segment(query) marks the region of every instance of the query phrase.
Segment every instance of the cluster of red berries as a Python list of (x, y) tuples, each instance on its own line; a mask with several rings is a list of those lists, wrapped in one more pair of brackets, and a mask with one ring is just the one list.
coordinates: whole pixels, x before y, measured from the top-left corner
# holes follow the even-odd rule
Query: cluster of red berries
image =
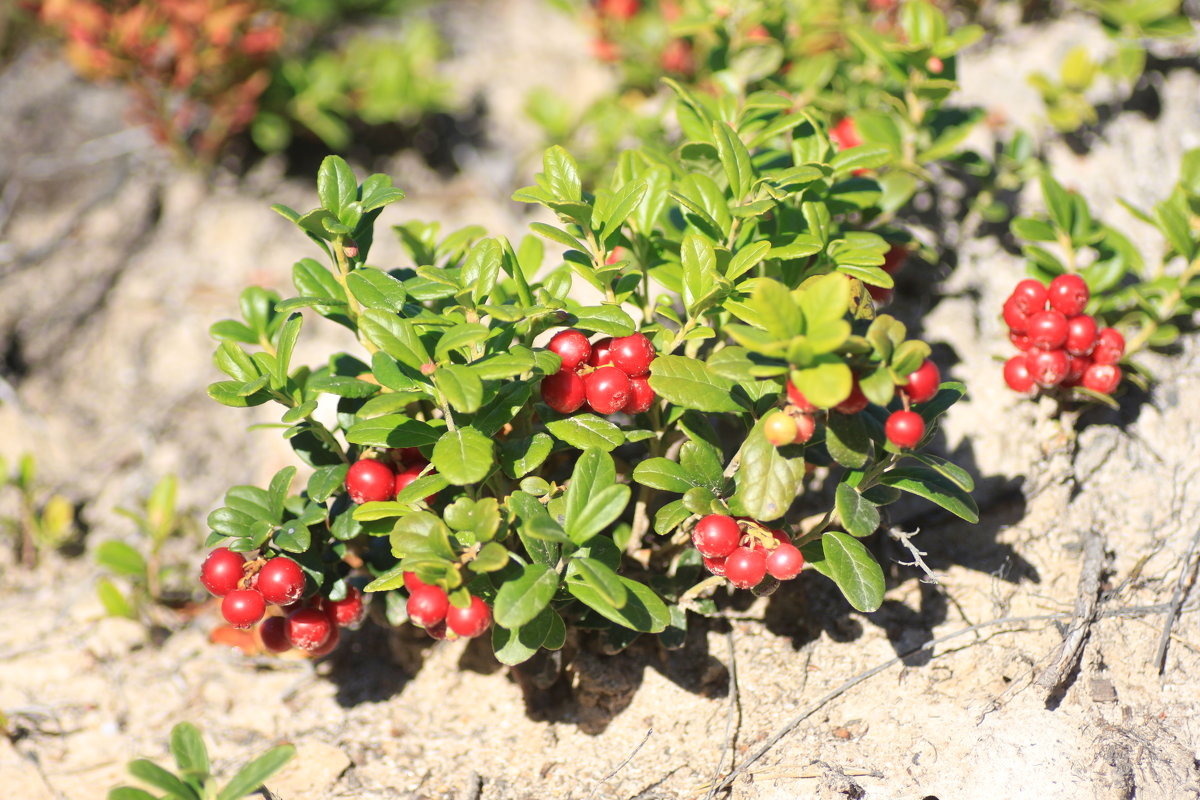
[(459, 607), (452, 604), (446, 592), (440, 586), (424, 583), (414, 572), (405, 572), (403, 577), (405, 587), (409, 594), (406, 608), (410, 620), (423, 628), (433, 639), (444, 640), (450, 634), (464, 638), (475, 638), (488, 630), (492, 621), (491, 609), (480, 597), (472, 595), (467, 606)]
[(593, 343), (579, 330), (567, 329), (556, 334), (549, 342), (548, 349), (561, 357), (561, 366), (558, 372), (543, 379), (541, 386), (542, 398), (546, 404), (559, 413), (570, 414), (586, 407), (599, 414), (607, 415), (619, 412), (635, 414), (647, 411), (656, 397), (648, 382), (650, 364), (657, 354), (649, 338), (640, 333), (618, 338), (604, 337)]
[[(390, 449), (389, 454), (397, 469), (381, 460), (370, 458), (358, 459), (347, 471), (345, 485), (351, 500), (358, 504), (393, 500), (397, 495), (424, 472), (429, 463), (416, 447)], [(432, 503), (437, 494), (425, 497), (426, 503)]]
[(306, 579), (300, 567), (294, 560), (283, 556), (247, 562), (243, 555), (223, 547), (212, 550), (201, 567), (201, 583), (214, 595), (222, 598), (221, 611), (227, 622), (235, 628), (248, 629), (264, 618), (268, 603), (281, 607), (287, 616), (269, 616), (261, 623), (260, 634), (264, 645), (273, 652), (284, 652), (295, 647), (319, 656), (332, 652), (340, 640), (340, 628), (361, 621), (365, 609), (362, 592), (352, 586), (344, 599), (336, 601), (324, 598), (314, 604), (300, 604)]
[[(899, 448), (908, 449), (915, 448), (925, 435), (925, 424), (921, 415), (910, 409), (909, 405), (928, 401), (936, 395), (941, 381), (940, 372), (933, 362), (926, 359), (919, 368), (908, 375), (906, 382), (898, 388), (906, 408), (891, 413), (885, 424), (885, 433), (889, 441)], [(819, 411), (789, 379), (787, 386), (788, 405), (783, 409), (772, 413), (764, 422), (764, 434), (770, 443), (777, 447), (807, 442), (813, 435), (816, 425), (815, 416)], [(866, 408), (869, 403), (855, 375), (850, 395), (832, 409), (839, 413), (849, 415), (857, 414)]]
[(1122, 372), (1118, 365), (1125, 351), (1124, 337), (1114, 328), (1098, 328), (1096, 320), (1083, 312), (1090, 298), (1088, 286), (1079, 275), (1065, 274), (1054, 278), (1048, 287), (1036, 279), (1026, 279), (1019, 282), (1003, 307), (1003, 317), (1010, 330), (1010, 341), (1022, 352), (1006, 361), (1003, 372), (1005, 381), (1010, 388), (1022, 394), (1032, 394), (1040, 388), (1080, 386), (1102, 394), (1111, 394), (1121, 382)]
[(713, 574), (725, 577), (737, 588), (747, 589), (759, 586), (768, 575), (776, 580), (785, 581), (797, 577), (804, 565), (804, 557), (783, 531), (768, 528), (752, 520), (720, 514), (709, 514), (698, 521), (692, 533), (693, 544), (703, 557), (704, 566)]

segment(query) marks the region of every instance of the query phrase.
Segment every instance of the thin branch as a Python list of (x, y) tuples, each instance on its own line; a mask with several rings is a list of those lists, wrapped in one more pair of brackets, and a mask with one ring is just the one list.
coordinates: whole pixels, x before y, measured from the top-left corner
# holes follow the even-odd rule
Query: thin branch
[(654, 731), (650, 728), (641, 741), (628, 756), (609, 773), (600, 780), (588, 796), (587, 800), (591, 800), (605, 783), (617, 774), (627, 765), (628, 765), (637, 754), (644, 746)]
[[(739, 694), (733, 632), (733, 627), (731, 623), (726, 635), (729, 662), (730, 702), (725, 726), (724, 743), (712, 777), (712, 786), (704, 800), (711, 800), (717, 790), (717, 784), (724, 761), (726, 753), (730, 753), (731, 763), (734, 756), (734, 745), (740, 723), (740, 717)], [(735, 718), (738, 722), (735, 728)]]
[(1200, 527), (1198, 527), (1183, 561), (1183, 565), (1169, 605), (1170, 610), (1165, 619), (1154, 661), (1160, 676), (1165, 674), (1167, 652), (1174, 622), (1179, 615), (1179, 609), (1185, 601), (1187, 594), (1195, 583), (1200, 562), (1195, 553), (1200, 545)]
[[(1003, 625), (1027, 625), (1037, 622), (1059, 621), (1071, 618), (1072, 614), (1054, 613), (1021, 617), (1004, 617), (975, 624), (936, 638), (903, 652), (888, 660), (855, 676), (829, 692), (784, 725), (770, 737), (750, 756), (715, 787), (716, 793), (728, 788), (741, 774), (770, 751), (775, 745), (825, 706), (853, 688), (917, 653), (930, 650), (948, 641), (988, 628)], [(1132, 607), (1102, 611), (1097, 614), (1098, 618), (1143, 616), (1171, 611), (1171, 604), (1160, 604), (1148, 606)], [(1002, 631), (998, 633), (1013, 633), (1022, 632), (1028, 628), (1017, 628), (1011, 631)]]
[(920, 579), (922, 583), (940, 584), (939, 580), (923, 559), (927, 553), (918, 549), (911, 541), (911, 537), (920, 534), (919, 528), (910, 533), (902, 530), (898, 527), (891, 527), (888, 532), (890, 537), (902, 545), (911, 555), (913, 560), (909, 562), (897, 562), (902, 566), (909, 566), (919, 568), (926, 576)]
[(1099, 600), (1101, 577), (1105, 562), (1105, 538), (1095, 530), (1090, 530), (1084, 541), (1084, 555), (1080, 573), (1072, 622), (1064, 636), (1060, 646), (1036, 681), (1037, 685), (1045, 690), (1043, 701), (1048, 702), (1063, 690), (1065, 684), (1078, 663), (1091, 626), (1095, 619)]

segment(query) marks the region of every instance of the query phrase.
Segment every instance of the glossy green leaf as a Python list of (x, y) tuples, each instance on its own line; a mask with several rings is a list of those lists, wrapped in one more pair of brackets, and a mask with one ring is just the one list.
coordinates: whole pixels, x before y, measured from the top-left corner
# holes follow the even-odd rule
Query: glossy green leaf
[(837, 486), (835, 497), (835, 505), (839, 519), (851, 535), (860, 538), (871, 535), (880, 525), (880, 514), (878, 508), (855, 489), (844, 482)]
[(626, 604), (618, 609), (606, 600), (603, 595), (588, 584), (581, 581), (568, 581), (567, 586), (568, 590), (574, 597), (606, 618), (632, 630), (648, 633), (659, 633), (670, 623), (670, 613), (664, 602), (650, 589), (644, 585), (621, 576), (620, 580), (627, 592)]
[(862, 612), (876, 611), (882, 603), (885, 589), (884, 577), (881, 567), (861, 542), (843, 532), (826, 532), (821, 539), (827, 572), (853, 607)]
[(557, 591), (559, 584), (558, 572), (543, 564), (531, 564), (525, 566), (520, 577), (505, 582), (497, 593), (493, 608), (494, 619), (497, 625), (510, 629), (518, 628), (530, 622), (547, 607)]
[(437, 470), (453, 485), (466, 485), (476, 483), (484, 479), (491, 471), (495, 462), (493, 441), (472, 427), (461, 427), (456, 430), (444, 433), (435, 445), (432, 455), (432, 461)]
[(548, 431), (558, 439), (578, 449), (598, 448), (608, 452), (625, 442), (624, 434), (618, 426), (593, 414), (585, 413), (546, 423)]
[(733, 383), (717, 374), (701, 361), (683, 356), (665, 355), (657, 358), (651, 364), (650, 386), (660, 396), (679, 407), (709, 412), (736, 412), (742, 410), (731, 395)]
[(926, 467), (897, 467), (886, 472), (880, 479), (881, 483), (925, 498), (969, 522), (974, 523), (979, 522), (978, 509), (973, 499), (960, 487), (936, 471)]

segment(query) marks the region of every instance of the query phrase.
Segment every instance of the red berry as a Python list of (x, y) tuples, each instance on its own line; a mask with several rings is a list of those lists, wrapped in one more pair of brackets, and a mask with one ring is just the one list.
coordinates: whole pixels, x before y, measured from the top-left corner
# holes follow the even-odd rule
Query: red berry
[(666, 45), (660, 57), (660, 64), (666, 72), (686, 75), (691, 75), (695, 69), (695, 60), (690, 42), (684, 39), (673, 39)]
[(285, 619), (280, 616), (272, 616), (264, 620), (259, 628), (259, 635), (265, 648), (276, 653), (286, 652), (292, 648), (291, 642), (288, 640), (285, 628)]
[(324, 643), (309, 651), (311, 656), (315, 658), (324, 656), (329, 654), (336, 648), (340, 641), (340, 628), (335, 625), (331, 625), (329, 633)]
[(1084, 356), (1075, 356), (1073, 355), (1069, 357), (1069, 364), (1067, 374), (1063, 381), (1063, 386), (1074, 386), (1079, 385), (1083, 375), (1092, 364), (1092, 360), (1088, 357)]
[(902, 269), (909, 254), (908, 248), (900, 245), (892, 245), (885, 254), (882, 269), (889, 274), (893, 275), (897, 273)]
[(768, 441), (776, 447), (791, 445), (795, 440), (799, 432), (797, 422), (787, 413), (780, 411), (775, 411), (763, 422), (763, 432)]
[(473, 638), (482, 634), (490, 627), (492, 619), (490, 609), (482, 599), (472, 595), (470, 604), (464, 608), (451, 605), (446, 614), (446, 626), (457, 635), (466, 638)]
[(404, 448), (391, 448), (389, 452), (398, 464), (404, 467), (409, 467), (418, 465), (423, 466), (428, 463), (428, 459), (420, 452), (419, 448), (413, 447), (406, 447)]
[(928, 401), (936, 395), (941, 381), (940, 373), (936, 365), (927, 358), (918, 369), (907, 376), (907, 383), (899, 388), (907, 394), (911, 402), (920, 403)]
[(886, 436), (891, 443), (902, 449), (912, 449), (921, 441), (925, 433), (925, 425), (922, 417), (918, 413), (911, 411), (899, 410), (892, 413), (887, 420), (885, 427)]
[(643, 377), (649, 374), (650, 365), (656, 354), (653, 345), (647, 337), (640, 333), (635, 333), (629, 336), (613, 339), (610, 351), (612, 365), (623, 371), (630, 377)]
[(579, 331), (572, 329), (566, 329), (554, 335), (548, 344), (548, 349), (561, 357), (561, 370), (574, 370), (586, 362), (591, 355), (592, 347), (586, 336)]
[(735, 587), (745, 589), (758, 585), (766, 575), (766, 557), (762, 550), (742, 546), (737, 548), (726, 558), (725, 563), (726, 576)]
[(266, 602), (278, 605), (287, 605), (301, 598), (305, 585), (305, 577), (299, 565), (288, 557), (277, 557), (268, 561), (258, 573), (255, 587)]
[(585, 400), (585, 382), (577, 373), (571, 370), (562, 370), (556, 374), (545, 377), (541, 383), (541, 389), (542, 397), (546, 404), (559, 413), (568, 414), (573, 413), (581, 407)]
[(639, 0), (600, 0), (598, 8), (599, 15), (603, 17), (607, 16), (616, 19), (627, 21), (637, 14), (640, 8), (640, 4)]
[(646, 377), (631, 378), (631, 393), (629, 401), (621, 410), (627, 414), (636, 414), (645, 412), (652, 406), (656, 396)]
[(596, 37), (592, 42), (591, 47), (593, 56), (599, 61), (609, 63), (616, 62), (620, 57), (620, 49), (612, 40), (602, 37)]
[(588, 365), (594, 367), (599, 367), (611, 364), (611, 347), (614, 341), (612, 337), (603, 337), (592, 344), (591, 356), (587, 360)]
[(445, 619), (449, 603), (448, 596), (444, 590), (437, 586), (425, 585), (411, 592), (406, 606), (409, 618), (419, 625), (427, 628)]
[(244, 574), (243, 566), (246, 560), (242, 554), (234, 552), (224, 547), (213, 550), (207, 557), (202, 565), (200, 579), (202, 584), (215, 596), (224, 596), (236, 589)]
[(321, 610), (311, 607), (304, 607), (291, 612), (286, 619), (285, 627), (288, 639), (294, 647), (308, 651), (313, 651), (320, 647), (329, 639), (335, 627), (331, 619)]
[(1066, 377), (1069, 371), (1069, 357), (1064, 349), (1046, 350), (1034, 349), (1026, 356), (1029, 373), (1035, 382), (1043, 387), (1050, 387), (1060, 384)]
[(712, 558), (706, 556), (702, 556), (703, 563), (706, 569), (711, 573), (718, 576), (726, 576), (726, 571), (725, 565), (726, 563), (726, 557)]
[(258, 591), (251, 589), (237, 589), (225, 595), (221, 605), (221, 610), (224, 617), (229, 624), (236, 628), (249, 628), (260, 620), (264, 615), (266, 606), (263, 597)]
[(848, 149), (862, 145), (863, 141), (857, 130), (854, 120), (849, 117), (845, 117), (832, 127), (829, 132), (829, 138), (838, 150)]
[(1023, 333), (1010, 332), (1009, 334), (1010, 342), (1016, 347), (1023, 352), (1030, 350), (1032, 348), (1032, 344), (1028, 335)]
[(1051, 307), (1069, 317), (1082, 314), (1087, 305), (1090, 298), (1090, 291), (1083, 278), (1075, 274), (1064, 274), (1055, 277), (1051, 282), (1048, 291), (1048, 300)]
[(1048, 291), (1045, 285), (1034, 279), (1024, 279), (1017, 284), (1011, 296), (1015, 301), (1016, 307), (1022, 311), (1027, 316), (1046, 309), (1046, 305), (1048, 298)]
[(350, 466), (346, 477), (345, 484), (351, 500), (357, 504), (390, 500), (393, 496), (395, 475), (391, 468), (379, 461), (372, 459), (361, 459)]
[(404, 572), (403, 575), (404, 587), (410, 594), (420, 587), (431, 585), (422, 581), (415, 572)]
[(439, 641), (447, 639), (447, 626), (444, 620), (434, 625), (425, 629), (426, 633), (432, 638)]
[(1110, 364), (1092, 364), (1084, 373), (1082, 379), (1083, 387), (1102, 394), (1111, 394), (1118, 386), (1122, 378), (1122, 371), (1118, 366)]
[(1012, 333), (1025, 334), (1028, 328), (1029, 314), (1021, 308), (1018, 299), (1014, 296), (1007, 299), (1003, 307), (1003, 317), (1006, 324)]
[(1009, 388), (1019, 393), (1024, 394), (1030, 393), (1034, 390), (1035, 382), (1029, 371), (1026, 356), (1022, 354), (1011, 358), (1005, 363), (1003, 371), (1005, 381)]
[(1062, 347), (1066, 341), (1068, 326), (1065, 316), (1060, 312), (1053, 310), (1036, 312), (1029, 317), (1027, 332), (1030, 340), (1034, 347), (1046, 350), (1054, 350)]
[(863, 393), (856, 376), (853, 381), (852, 388), (849, 396), (839, 404), (835, 406), (835, 410), (840, 413), (850, 415), (857, 414), (867, 407), (869, 401)]
[(894, 293), (894, 289), (875, 286), (871, 285), (867, 285), (866, 287), (870, 296), (878, 308), (889, 304), (893, 298)]
[(803, 556), (798, 548), (788, 542), (780, 544), (767, 555), (765, 562), (767, 573), (779, 580), (789, 580), (797, 576), (803, 568), (804, 562)]
[(604, 366), (587, 375), (584, 379), (586, 398), (589, 405), (597, 414), (606, 415), (619, 411), (627, 404), (632, 396), (632, 388), (630, 380), (626, 373), (614, 366)]
[(697, 522), (692, 534), (692, 541), (697, 550), (706, 558), (725, 558), (736, 548), (741, 537), (741, 531), (735, 519), (729, 516), (720, 514), (709, 514)]
[(1070, 355), (1077, 356), (1084, 356), (1090, 354), (1095, 346), (1096, 340), (1097, 327), (1094, 318), (1086, 314), (1082, 314), (1069, 319), (1067, 325), (1067, 334), (1065, 342), (1065, 348)]
[(1120, 332), (1112, 328), (1103, 328), (1097, 334), (1095, 347), (1092, 353), (1093, 361), (1097, 364), (1107, 364), (1114, 365), (1119, 363), (1125, 351), (1125, 340)]
[(356, 587), (351, 586), (347, 590), (346, 596), (340, 600), (323, 599), (322, 608), (338, 626), (344, 627), (356, 624), (362, 620), (365, 610), (365, 606), (362, 592)]
[(788, 379), (786, 391), (789, 402), (797, 407), (800, 411), (810, 413), (818, 410), (815, 406), (811, 404), (795, 385)]
[[(424, 472), (426, 464), (418, 464), (406, 468), (405, 470), (396, 474), (394, 484), (394, 492), (393, 497), (398, 496), (401, 491), (406, 488)], [(426, 504), (431, 504), (436, 500), (437, 492), (425, 497)]]
[(793, 442), (795, 444), (803, 444), (811, 439), (815, 431), (815, 419), (810, 415), (806, 414), (802, 414), (794, 418), (797, 426), (797, 432)]

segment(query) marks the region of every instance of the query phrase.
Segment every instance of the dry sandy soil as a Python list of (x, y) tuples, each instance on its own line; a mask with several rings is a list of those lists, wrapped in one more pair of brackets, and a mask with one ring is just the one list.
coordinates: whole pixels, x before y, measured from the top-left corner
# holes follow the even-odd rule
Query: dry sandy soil
[[(995, 358), (1007, 349), (996, 310), (1023, 267), (997, 240), (946, 228), (947, 262), (908, 279), (910, 297), (936, 281), (942, 293), (923, 323), (944, 373), (968, 383), (971, 398), (953, 410), (939, 445), (975, 474), (983, 522), (970, 527), (916, 505), (899, 509), (891, 522), (913, 531), (939, 581), (924, 583), (894, 542), (876, 543), (890, 576), (886, 603), (874, 614), (855, 613), (820, 579), (808, 575), (723, 622), (695, 630), (681, 651), (642, 642), (617, 657), (581, 651), (563, 690), (526, 689), (484, 653), (462, 642), (434, 646), (367, 626), (325, 662), (255, 659), (208, 643), (216, 612), (174, 621), (165, 639), (137, 623), (102, 617), (91, 560), (51, 558), (33, 572), (0, 563), (0, 707), (12, 724), (0, 741), (0, 795), (17, 800), (102, 798), (134, 756), (163, 757), (171, 725), (189, 719), (202, 728), (222, 770), (280, 741), (294, 742), (301, 756), (269, 785), (284, 800), (328, 798), (702, 798), (715, 773), (752, 762), (731, 784), (734, 798), (1057, 798), (1200, 797), (1200, 599), (1193, 592), (1171, 630), (1162, 670), (1156, 662), (1167, 602), (1194, 577), (1200, 514), (1200, 339), (1188, 335), (1178, 353), (1152, 361), (1160, 381), (1150, 394), (1126, 397), (1119, 412), (1090, 411), (1071, 429), (1054, 420), (1051, 406), (1023, 401), (1003, 389)], [(243, 177), (206, 181), (170, 167), (121, 116), (122, 94), (78, 82), (45, 48), (30, 48), (0, 73), (0, 391), (0, 455), (36, 450), (48, 483), (84, 504), (89, 544), (131, 535), (112, 507), (143, 495), (168, 470), (181, 475), (183, 503), (202, 514), (234, 483), (261, 483), (292, 458), (270, 431), (246, 432), (255, 415), (218, 407), (202, 391), (213, 378), (206, 326), (234, 311), (237, 291), (250, 282), (283, 288), (307, 244), (266, 208), (273, 201), (310, 205), (311, 184), (268, 160)], [(520, 100), (550, 64), (582, 96), (605, 80), (583, 57), (584, 35), (530, 1), (450, 4), (444, 12), (460, 44), (453, 68), (464, 91), (488, 96), (487, 142), (458, 154), (463, 170), (445, 178), (404, 152), (388, 166), (410, 197), (386, 219), (425, 218), (520, 234), (526, 212), (506, 197), (523, 180), (535, 134), (520, 118)], [(1200, 79), (1194, 58), (1155, 80), (1156, 119), (1133, 110), (1113, 115), (1082, 155), (1046, 135), (1043, 146), (1058, 175), (1149, 248), (1159, 245), (1115, 203), (1119, 195), (1146, 207), (1165, 193), (1182, 150), (1200, 145)], [(963, 65), (961, 103), (980, 104), (1022, 126), (1039, 126), (1039, 101), (1012, 71), (1052, 67), (1076, 41), (1106, 42), (1087, 22), (1066, 21), (1013, 29), (977, 48)], [(1060, 663), (1059, 644), (1069, 638), (1081, 578), (1101, 598), (1078, 662), (1050, 692), (1038, 679)], [(398, 260), (399, 248), (381, 236), (379, 262)], [(317, 337), (308, 342), (310, 360), (336, 340)]]

